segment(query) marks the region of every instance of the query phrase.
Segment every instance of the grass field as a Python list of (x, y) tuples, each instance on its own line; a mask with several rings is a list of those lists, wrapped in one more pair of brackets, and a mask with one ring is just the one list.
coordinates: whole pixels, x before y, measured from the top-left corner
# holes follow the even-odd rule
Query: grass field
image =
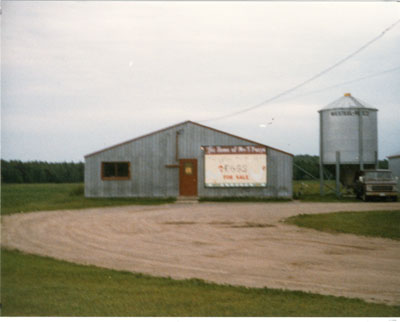
[(204, 198), (199, 198), (199, 202), (285, 202), (292, 201), (292, 199), (286, 198), (268, 198), (248, 197), (222, 197), (218, 198), (208, 197), (202, 197)]
[(138, 204), (143, 205), (151, 205), (175, 202), (175, 198), (163, 199), (141, 198), (85, 198), (83, 194), (83, 183), (65, 184), (2, 184), (1, 199), (1, 213), (6, 214), (46, 210), (69, 209), (74, 209), (98, 207)]
[(218, 317), (227, 316), (255, 316), (286, 317), (293, 316), (342, 317), (373, 317), (400, 316), (400, 307), (367, 303), (361, 300), (319, 295), (295, 291), (287, 291), (267, 289), (259, 289), (218, 285), (196, 280), (177, 281), (167, 278), (159, 278), (74, 264), (43, 257), (2, 249), (2, 280), (1, 287), (3, 316), (151, 316), (214, 316)]
[(324, 190), (324, 196), (320, 196), (320, 182), (317, 180), (303, 180), (299, 181), (293, 181), (293, 198), (301, 201), (318, 202), (359, 202), (359, 200), (354, 197), (343, 197), (346, 193), (345, 189), (341, 189), (342, 197), (338, 198), (335, 192), (335, 181), (331, 180), (326, 180), (324, 183), (332, 189), (325, 187)]
[[(47, 210), (74, 209), (109, 206), (130, 205), (136, 204), (143, 205), (154, 205), (174, 202), (175, 198), (160, 199), (148, 198), (84, 198), (83, 193), (83, 183), (75, 183), (73, 184), (2, 184), (1, 189), (1, 213), (6, 214)], [(337, 198), (332, 191), (326, 189), (326, 195), (321, 197), (319, 194), (319, 181), (294, 181), (293, 186), (294, 198), (303, 201), (330, 202), (360, 202), (353, 197)], [(213, 199), (201, 198), (200, 201), (246, 202), (260, 202), (283, 201), (289, 201), (289, 199), (277, 199), (253, 198), (244, 197), (240, 198), (231, 198)], [(335, 182), (328, 181), (327, 183), (333, 187)]]
[[(319, 295), (295, 291), (260, 289), (217, 285), (197, 280), (176, 281), (168, 278), (159, 278), (80, 265), (3, 249), (1, 255), (1, 300), (3, 316), (222, 316), (283, 316), (372, 317), (400, 316), (400, 307), (367, 303), (361, 300)], [(69, 209), (136, 204), (157, 204), (174, 201), (172, 199), (85, 199), (83, 195), (82, 184), (2, 184), (2, 214), (43, 210)], [(355, 233), (399, 239), (399, 212), (370, 212), (361, 214), (303, 215), (290, 218), (288, 222), (322, 230)], [(309, 196), (318, 196), (319, 189), (318, 182), (307, 182), (307, 187), (298, 183), (294, 184), (303, 186), (303, 198)], [(326, 196), (327, 201), (336, 201), (334, 194)]]
[(320, 196), (320, 182), (317, 180), (302, 180), (300, 181), (293, 181), (293, 198), (301, 201), (310, 202), (363, 202), (352, 195), (354, 191), (347, 191), (342, 186), (341, 191), (341, 197), (337, 198), (335, 191), (336, 184), (334, 180), (327, 180), (323, 182), (332, 189), (325, 187), (324, 190), (324, 196)]
[(347, 233), (368, 236), (388, 238), (400, 240), (400, 211), (369, 211), (367, 212), (343, 212), (323, 214), (303, 214), (286, 219), (285, 222), (290, 224), (294, 224), (301, 227), (311, 228), (322, 231), (337, 233)]
[[(325, 187), (325, 192), (324, 196), (320, 196), (320, 182), (316, 180), (303, 180), (301, 181), (293, 181), (293, 197), (294, 199), (307, 202), (359, 202), (359, 200), (354, 197), (343, 197), (337, 198), (335, 191)], [(200, 202), (269, 202), (278, 202), (291, 201), (291, 199), (279, 198), (268, 198), (246, 197), (233, 197), (211, 198), (205, 197), (207, 198), (200, 198)], [(335, 189), (335, 181), (325, 181), (326, 184), (333, 189)], [(342, 189), (341, 193), (344, 194), (346, 191)]]

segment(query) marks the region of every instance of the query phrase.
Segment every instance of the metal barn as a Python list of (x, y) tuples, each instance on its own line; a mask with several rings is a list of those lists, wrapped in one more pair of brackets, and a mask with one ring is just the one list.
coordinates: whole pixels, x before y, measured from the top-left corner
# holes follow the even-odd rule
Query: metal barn
[(107, 148), (85, 156), (85, 197), (177, 197), (182, 196), (213, 197), (267, 197), (292, 198), (292, 177), (293, 155), (289, 153), (190, 121), (187, 121)]
[[(394, 177), (400, 178), (400, 153), (398, 153), (394, 155), (388, 157), (389, 163), (389, 168), (392, 172)], [(399, 178), (397, 182), (398, 190), (399, 192), (400, 190), (400, 180)]]

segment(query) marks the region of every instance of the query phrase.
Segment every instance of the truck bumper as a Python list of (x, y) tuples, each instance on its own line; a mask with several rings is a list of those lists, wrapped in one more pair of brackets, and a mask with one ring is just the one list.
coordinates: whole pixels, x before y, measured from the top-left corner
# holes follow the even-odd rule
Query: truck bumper
[(398, 195), (398, 193), (396, 192), (366, 192), (365, 195), (371, 197), (394, 197)]

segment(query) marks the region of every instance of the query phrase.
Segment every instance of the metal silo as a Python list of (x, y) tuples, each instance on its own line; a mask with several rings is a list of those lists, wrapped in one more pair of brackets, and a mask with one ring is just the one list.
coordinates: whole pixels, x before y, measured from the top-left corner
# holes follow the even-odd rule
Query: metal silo
[(372, 107), (347, 93), (344, 96), (328, 105), (324, 108), (318, 111), (320, 115), (320, 165), (321, 193), (323, 193), (323, 166), (334, 167), (335, 165), (337, 182), (336, 189), (339, 195), (339, 179), (347, 188), (353, 184), (357, 171), (367, 168), (375, 168), (378, 162), (377, 129), (377, 109)]

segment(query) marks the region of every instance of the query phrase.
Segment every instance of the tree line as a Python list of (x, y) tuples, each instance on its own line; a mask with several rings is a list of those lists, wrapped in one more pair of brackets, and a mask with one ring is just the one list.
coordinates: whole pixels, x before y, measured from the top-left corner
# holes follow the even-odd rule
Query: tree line
[[(7, 161), (1, 159), (1, 181), (4, 183), (66, 183), (83, 182), (84, 178), (84, 163), (80, 162), (76, 163), (72, 162), (53, 163), (38, 161), (34, 161), (24, 162), (16, 160)], [(312, 176), (319, 179), (319, 157), (310, 155), (295, 155), (294, 159), (293, 176), (294, 180), (313, 180)], [(334, 171), (326, 168), (324, 174), (327, 179), (335, 177)], [(384, 169), (388, 169), (388, 160), (381, 160), (379, 163), (379, 168)]]
[(32, 161), (24, 162), (16, 160), (5, 161), (7, 160), (1, 160), (1, 181), (4, 183), (68, 183), (83, 182), (84, 178), (84, 163), (82, 162), (77, 163), (71, 162), (53, 163), (38, 161)]

